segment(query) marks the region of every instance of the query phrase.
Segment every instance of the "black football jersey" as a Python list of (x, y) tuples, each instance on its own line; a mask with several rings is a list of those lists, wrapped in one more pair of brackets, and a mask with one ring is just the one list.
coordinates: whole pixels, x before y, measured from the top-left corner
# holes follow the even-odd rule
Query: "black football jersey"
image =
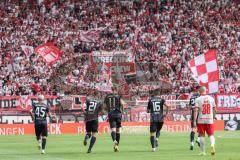
[(163, 108), (165, 101), (165, 100), (158, 97), (153, 97), (149, 99), (148, 104), (148, 109), (150, 112), (150, 120), (154, 122), (163, 122), (164, 119), (163, 114)]
[(87, 98), (86, 101), (85, 117), (85, 121), (96, 120), (98, 119), (98, 115), (99, 113), (102, 109), (102, 102), (96, 99), (92, 98)]
[(197, 99), (200, 95), (197, 93), (196, 93), (191, 96), (189, 104), (191, 108), (194, 108), (195, 107), (195, 103), (196, 97)]
[(47, 105), (43, 103), (34, 103), (33, 106), (33, 111), (35, 119), (35, 123), (42, 122), (47, 122), (46, 118), (47, 116), (48, 111), (49, 113), (49, 109), (48, 105)]
[(121, 96), (117, 94), (108, 94), (105, 98), (105, 105), (106, 103), (108, 113), (112, 112), (113, 111), (123, 112), (122, 111), (121, 100)]

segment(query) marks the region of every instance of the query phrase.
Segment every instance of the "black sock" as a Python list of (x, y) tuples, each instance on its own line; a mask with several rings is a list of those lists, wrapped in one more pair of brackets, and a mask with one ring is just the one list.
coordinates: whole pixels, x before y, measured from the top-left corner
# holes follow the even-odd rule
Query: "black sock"
[(155, 137), (153, 136), (150, 137), (150, 141), (153, 149), (154, 147), (155, 149)]
[(40, 139), (40, 135), (39, 137), (36, 137), (37, 141), (41, 140)]
[(190, 136), (190, 142), (193, 142), (194, 141), (195, 133), (194, 131), (191, 131)]
[(118, 143), (119, 145), (120, 139), (120, 133), (116, 133), (116, 140)]
[(42, 139), (42, 148), (44, 151), (46, 144), (46, 139)]
[(156, 138), (159, 138), (160, 136), (160, 131), (157, 131), (156, 134)]
[(95, 143), (96, 139), (96, 138), (97, 137), (92, 136), (89, 147), (88, 151), (89, 149), (90, 151)]
[(113, 131), (111, 133), (112, 140), (115, 141), (116, 139), (116, 133), (117, 132)]

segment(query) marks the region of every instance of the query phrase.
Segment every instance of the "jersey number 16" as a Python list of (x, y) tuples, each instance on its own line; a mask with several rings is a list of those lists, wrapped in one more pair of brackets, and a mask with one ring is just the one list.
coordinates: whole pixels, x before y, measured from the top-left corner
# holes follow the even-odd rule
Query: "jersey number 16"
[(161, 102), (153, 102), (153, 111), (155, 112), (159, 112), (161, 110), (160, 103)]

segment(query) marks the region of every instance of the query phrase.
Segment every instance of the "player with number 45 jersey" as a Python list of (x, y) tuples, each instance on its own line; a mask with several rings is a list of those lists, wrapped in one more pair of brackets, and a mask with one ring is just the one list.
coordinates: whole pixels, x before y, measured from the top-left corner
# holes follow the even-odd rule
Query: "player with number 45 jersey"
[(47, 118), (46, 120), (47, 114), (48, 114), (51, 119), (52, 117), (49, 111), (49, 106), (44, 103), (43, 104), (44, 96), (45, 95), (39, 95), (38, 98), (38, 102), (34, 103), (32, 108), (30, 112), (32, 118), (35, 124), (35, 132), (38, 143), (39, 146), (38, 146), (41, 151), (42, 154), (46, 154), (45, 153), (46, 140), (48, 135), (47, 122)]
[[(158, 146), (158, 139), (160, 135), (160, 132), (163, 126), (164, 122), (164, 118), (168, 113), (168, 107), (165, 103), (165, 100), (158, 97), (156, 97), (152, 95), (148, 102), (148, 105), (147, 110), (149, 114), (150, 112), (150, 140), (152, 147), (152, 151), (154, 152)], [(165, 106), (166, 108), (163, 107)], [(165, 114), (164, 112), (165, 109)]]
[(92, 139), (90, 141), (90, 144), (87, 153), (91, 153), (92, 148), (95, 143), (96, 139), (96, 135), (98, 131), (98, 116), (102, 111), (102, 102), (96, 97), (98, 97), (98, 93), (96, 92), (94, 93), (94, 97), (90, 97), (92, 96), (86, 98), (86, 108), (84, 112), (85, 113), (85, 117), (86, 133), (84, 140), (84, 144), (86, 147), (88, 139)]

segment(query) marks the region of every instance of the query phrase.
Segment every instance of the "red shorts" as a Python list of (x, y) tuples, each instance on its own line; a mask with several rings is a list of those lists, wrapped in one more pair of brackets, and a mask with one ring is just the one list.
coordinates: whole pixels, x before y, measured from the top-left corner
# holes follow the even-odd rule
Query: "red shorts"
[(197, 124), (197, 130), (199, 134), (200, 135), (206, 136), (205, 135), (205, 131), (208, 135), (209, 136), (210, 136), (214, 134), (214, 125), (212, 124)]

